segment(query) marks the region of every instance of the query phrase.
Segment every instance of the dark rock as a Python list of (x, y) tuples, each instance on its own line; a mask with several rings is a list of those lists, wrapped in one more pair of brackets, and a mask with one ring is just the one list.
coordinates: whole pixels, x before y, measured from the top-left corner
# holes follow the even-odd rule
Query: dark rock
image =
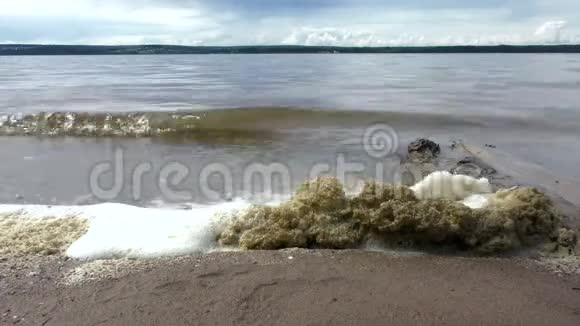
[(480, 159), (476, 157), (466, 157), (458, 162), (455, 167), (450, 170), (450, 173), (470, 176), (475, 178), (488, 177), (498, 172), (491, 166), (487, 164)]
[(485, 144), (485, 147), (492, 148), (496, 148), (496, 146), (494, 145), (489, 144)]
[(441, 151), (440, 146), (436, 143), (430, 140), (426, 139), (417, 139), (409, 144), (408, 149), (408, 153), (410, 157), (429, 158), (433, 158), (439, 155)]

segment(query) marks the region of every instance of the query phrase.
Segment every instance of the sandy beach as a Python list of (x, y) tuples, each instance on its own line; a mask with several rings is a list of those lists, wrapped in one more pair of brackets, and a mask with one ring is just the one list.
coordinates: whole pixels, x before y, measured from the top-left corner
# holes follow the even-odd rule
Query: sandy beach
[(528, 258), (474, 258), (445, 256), (399, 255), (359, 251), (319, 251), (290, 249), (279, 251), (267, 251), (216, 253), (182, 258), (141, 261), (94, 262), (86, 265), (62, 258), (42, 258), (33, 264), (16, 261), (3, 261), (0, 266), (0, 320), (2, 325), (313, 325), (417, 325), (548, 325), (578, 325), (580, 321), (580, 277), (563, 273), (550, 273)]

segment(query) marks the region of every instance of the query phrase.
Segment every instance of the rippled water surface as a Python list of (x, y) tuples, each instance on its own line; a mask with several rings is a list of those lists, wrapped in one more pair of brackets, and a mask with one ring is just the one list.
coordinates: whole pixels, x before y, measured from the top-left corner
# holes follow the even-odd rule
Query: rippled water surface
[(425, 55), (254, 55), (104, 56), (0, 57), (0, 111), (30, 112), (43, 110), (58, 111), (103, 111), (152, 110), (199, 107), (220, 108), (266, 106), (310, 107), (353, 110), (364, 109), (412, 112), (432, 112), (513, 114), (551, 109), (570, 110), (577, 108), (580, 85), (580, 58), (576, 55), (542, 54), (452, 54), (446, 55), (429, 54)]
[[(431, 137), (445, 146), (458, 139), (479, 145), (491, 144), (514, 159), (540, 166), (556, 179), (580, 182), (580, 56), (553, 54), (449, 54), (397, 55), (228, 55), (0, 57), (0, 113), (4, 120), (40, 112), (88, 112), (89, 116), (104, 113), (141, 112), (157, 115), (178, 110), (194, 110), (196, 132), (169, 138), (143, 138), (75, 137), (16, 136), (0, 138), (2, 153), (0, 169), (0, 203), (81, 203), (92, 196), (89, 184), (90, 173), (98, 163), (112, 161), (118, 147), (125, 150), (125, 170), (130, 171), (143, 162), (151, 163), (153, 172), (144, 179), (145, 187), (137, 203), (145, 204), (164, 199), (159, 189), (160, 171), (167, 163), (179, 162), (189, 167), (191, 173), (184, 187), (193, 185), (205, 165), (218, 162), (231, 167), (235, 180), (249, 164), (279, 162), (289, 166), (296, 183), (306, 178), (313, 165), (320, 162), (335, 162), (340, 153), (351, 160), (374, 164), (377, 158), (370, 157), (361, 144), (366, 129), (377, 123), (389, 124), (395, 131), (402, 151), (407, 142), (417, 137)], [(125, 186), (113, 201), (133, 203), (133, 183), (126, 174)], [(183, 201), (202, 201), (196, 195)]]

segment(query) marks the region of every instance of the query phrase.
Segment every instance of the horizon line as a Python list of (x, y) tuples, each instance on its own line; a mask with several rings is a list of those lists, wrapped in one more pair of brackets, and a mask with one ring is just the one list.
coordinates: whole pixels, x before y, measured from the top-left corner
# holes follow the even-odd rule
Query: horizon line
[(244, 47), (308, 47), (313, 48), (317, 47), (336, 48), (405, 48), (428, 47), (513, 47), (536, 46), (546, 46), (550, 47), (559, 46), (580, 46), (580, 43), (569, 43), (547, 44), (534, 43), (532, 44), (447, 44), (401, 45), (362, 46), (352, 45), (312, 45), (290, 44), (264, 44), (242, 45), (193, 45), (171, 44), (143, 43), (145, 44), (77, 44), (55, 43), (0, 43), (0, 46), (80, 46), (103, 47), (119, 47), (142, 46), (160, 46), (183, 47), (208, 48), (211, 47), (227, 48)]
[(190, 55), (237, 54), (429, 54), (474, 53), (580, 53), (580, 44), (549, 44), (537, 45), (533, 44), (517, 45), (478, 45), (394, 46), (383, 46), (379, 47), (308, 45), (257, 45), (215, 46), (199, 45), (195, 46), (179, 45), (148, 44), (138, 45), (78, 45), (56, 44), (0, 44), (0, 56), (4, 56), (83, 55)]

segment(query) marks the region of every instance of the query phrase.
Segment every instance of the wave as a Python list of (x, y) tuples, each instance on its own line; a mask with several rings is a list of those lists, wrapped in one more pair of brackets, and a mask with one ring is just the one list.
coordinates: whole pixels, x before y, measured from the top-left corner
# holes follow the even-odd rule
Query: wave
[(386, 112), (354, 110), (350, 111), (277, 107), (265, 107), (263, 108), (245, 108), (179, 111), (123, 112), (116, 113), (106, 112), (45, 112), (26, 114), (8, 114), (0, 115), (0, 136), (47, 136), (134, 137), (157, 137), (177, 135), (217, 134), (222, 133), (236, 135), (256, 135), (273, 134), (303, 128), (317, 128), (322, 126), (359, 127), (379, 122), (391, 124), (395, 126), (483, 126), (487, 123), (482, 117), (454, 115), (439, 113), (397, 112)]
[(429, 127), (443, 128), (448, 127), (477, 127), (500, 128), (524, 126), (530, 127), (554, 128), (560, 130), (568, 128), (577, 129), (576, 124), (562, 125), (562, 122), (548, 121), (539, 113), (538, 119), (533, 119), (529, 114), (524, 117), (513, 114), (504, 113), (500, 116), (492, 116), (449, 113), (404, 112), (398, 111), (332, 110), (309, 108), (268, 107), (254, 108), (243, 108), (200, 110), (130, 112), (44, 112), (25, 114), (0, 114), (0, 136), (61, 136), (84, 137), (170, 137), (174, 136), (195, 137), (243, 137), (255, 138), (272, 137), (296, 130), (325, 127), (357, 128), (364, 127), (377, 123), (387, 123), (397, 128), (418, 129)]
[[(396, 243), (404, 243), (423, 248), (451, 246), (489, 254), (552, 241), (574, 247), (575, 232), (560, 228), (560, 215), (546, 196), (535, 189), (528, 188), (501, 190), (494, 194), (488, 194), (487, 180), (457, 178), (440, 172), (436, 177), (427, 178), (413, 188), (368, 182), (362, 192), (352, 197), (347, 196), (341, 183), (335, 178), (320, 178), (305, 183), (288, 201), (258, 205), (242, 200), (182, 209), (143, 208), (117, 204), (104, 204), (89, 206), (32, 206), (0, 205), (0, 225), (9, 227), (0, 229), (0, 243), (8, 238), (8, 247), (23, 248), (20, 252), (41, 252), (48, 248), (49, 253), (71, 242), (65, 253), (70, 257), (82, 259), (147, 258), (184, 255), (228, 248), (273, 250), (292, 247), (338, 249), (364, 248), (366, 244), (384, 243), (385, 248)], [(460, 189), (460, 196), (450, 194), (436, 179), (448, 179), (444, 183)], [(484, 203), (473, 209), (467, 206), (472, 196), (484, 196)], [(64, 239), (53, 245), (53, 239)], [(34, 236), (24, 236), (29, 230)], [(14, 237), (16, 230), (21, 236)]]
[(152, 136), (198, 129), (198, 123), (201, 117), (193, 114), (174, 114), (158, 112), (154, 113), (88, 113), (66, 112), (43, 112), (28, 115), (14, 114), (0, 117), (0, 135), (32, 135), (55, 136)]

